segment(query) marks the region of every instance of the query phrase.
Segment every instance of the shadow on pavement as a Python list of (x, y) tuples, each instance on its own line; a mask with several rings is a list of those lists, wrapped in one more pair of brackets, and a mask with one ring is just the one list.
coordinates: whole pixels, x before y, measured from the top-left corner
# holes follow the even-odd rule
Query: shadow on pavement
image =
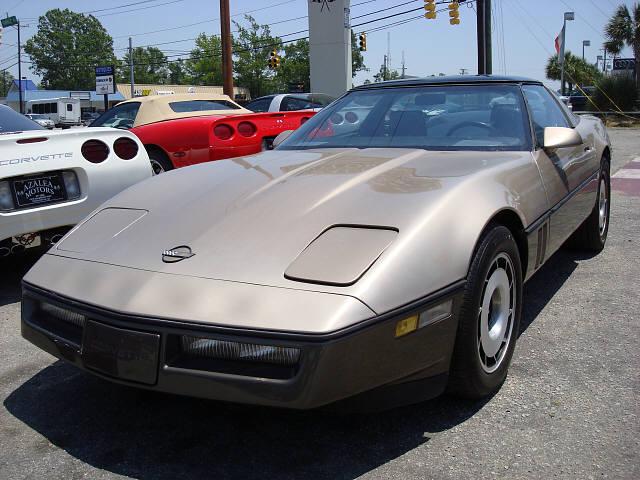
[(338, 415), (315, 411), (301, 412), (235, 405), (143, 391), (112, 384), (79, 371), (59, 361), (41, 371), (9, 395), (4, 404), (9, 412), (72, 456), (95, 467), (119, 474), (144, 479), (209, 478), (355, 478), (427, 442), (433, 433), (449, 429), (465, 421), (483, 406), (484, 402), (466, 402), (444, 397), (416, 405), (370, 415)]
[(587, 253), (565, 249), (561, 249), (555, 253), (525, 285), (523, 295), (523, 311), (520, 326), (519, 336), (523, 334), (556, 293), (564, 284), (572, 274), (578, 265), (578, 260), (582, 260), (592, 258), (594, 254)]
[(0, 258), (0, 271), (3, 273), (0, 276), (0, 306), (6, 305), (20, 301), (21, 297), (21, 281), (23, 277), (27, 272), (44, 253), (43, 249), (10, 257)]

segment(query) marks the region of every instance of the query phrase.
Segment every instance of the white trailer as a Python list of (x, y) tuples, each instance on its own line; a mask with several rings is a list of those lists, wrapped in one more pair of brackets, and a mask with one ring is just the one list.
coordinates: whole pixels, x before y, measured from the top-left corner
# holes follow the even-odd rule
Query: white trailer
[(57, 127), (65, 127), (81, 125), (81, 114), (80, 99), (71, 97), (63, 97), (57, 98), (34, 100), (27, 101), (27, 113), (40, 114), (44, 115), (51, 119)]

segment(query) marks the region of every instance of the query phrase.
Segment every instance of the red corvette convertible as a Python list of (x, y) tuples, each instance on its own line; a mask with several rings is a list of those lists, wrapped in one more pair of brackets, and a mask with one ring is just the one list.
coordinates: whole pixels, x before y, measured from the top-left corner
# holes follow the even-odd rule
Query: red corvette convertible
[(104, 113), (92, 123), (90, 127), (113, 127), (127, 129), (139, 137), (148, 152), (154, 173), (158, 174), (171, 169), (203, 162), (253, 154), (271, 148), (273, 140), (281, 131), (294, 130), (316, 113), (312, 111), (302, 111), (263, 113), (255, 113), (243, 108), (224, 95), (196, 94), (172, 94), (134, 98), (121, 103)]

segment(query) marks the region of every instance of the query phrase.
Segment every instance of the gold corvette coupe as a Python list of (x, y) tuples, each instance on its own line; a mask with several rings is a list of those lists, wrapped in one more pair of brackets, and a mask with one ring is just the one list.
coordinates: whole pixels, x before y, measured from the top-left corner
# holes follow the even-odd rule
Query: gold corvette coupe
[(344, 401), (359, 404), (415, 402), (447, 391), (472, 398), (489, 395), (503, 384), (516, 342), (521, 315), (523, 285), (567, 239), (579, 248), (601, 251), (608, 232), (610, 144), (605, 128), (596, 117), (573, 115), (541, 82), (511, 77), (465, 76), (395, 81), (355, 88), (319, 112), (295, 132), (282, 132), (275, 141), (276, 149), (255, 155), (193, 166), (149, 179), (115, 196), (71, 231), (30, 269), (23, 282), (22, 335), (33, 344), (82, 369), (112, 381), (155, 390), (228, 401), (305, 409)]

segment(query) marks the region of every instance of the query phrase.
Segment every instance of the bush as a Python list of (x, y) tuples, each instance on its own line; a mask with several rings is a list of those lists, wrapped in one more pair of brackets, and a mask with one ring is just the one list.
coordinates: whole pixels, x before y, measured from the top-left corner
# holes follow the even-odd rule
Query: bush
[(589, 103), (591, 110), (602, 111), (631, 111), (635, 109), (635, 105), (638, 98), (638, 92), (633, 77), (625, 75), (619, 75), (617, 76), (609, 76), (604, 78), (598, 83), (596, 91), (591, 99), (596, 105)]

